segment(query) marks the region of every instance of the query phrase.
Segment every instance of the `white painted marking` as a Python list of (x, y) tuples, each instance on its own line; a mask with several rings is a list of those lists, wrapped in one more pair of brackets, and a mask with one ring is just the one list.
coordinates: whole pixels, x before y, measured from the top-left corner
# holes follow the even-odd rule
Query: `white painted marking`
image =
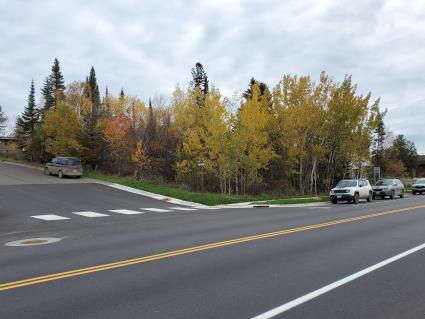
[(425, 243), (420, 245), (378, 263), (330, 284), (284, 304), (264, 313), (254, 317), (251, 319), (267, 319), (272, 318), (306, 302), (337, 288), (352, 281), (372, 272), (412, 254), (425, 248)]
[(119, 209), (115, 210), (108, 210), (111, 212), (122, 214), (128, 215), (139, 214), (144, 214), (144, 212), (131, 210), (125, 209)]
[(152, 208), (140, 208), (143, 210), (155, 212), (170, 212), (173, 210), (168, 209)]
[(110, 215), (98, 213), (90, 211), (86, 211), (82, 212), (74, 212), (72, 213), (78, 215), (91, 218), (102, 217), (108, 216)]
[(31, 217), (39, 219), (51, 221), (52, 220), (65, 220), (70, 219), (70, 218), (57, 215), (53, 214), (49, 214), (45, 215), (37, 215), (31, 216)]
[(62, 240), (62, 238), (48, 237), (44, 238), (31, 238), (22, 240), (12, 241), (5, 244), (7, 246), (15, 247), (24, 246), (42, 245), (47, 244), (54, 243)]
[(193, 211), (197, 210), (196, 208), (192, 208), (180, 207), (169, 207), (170, 209), (184, 211)]

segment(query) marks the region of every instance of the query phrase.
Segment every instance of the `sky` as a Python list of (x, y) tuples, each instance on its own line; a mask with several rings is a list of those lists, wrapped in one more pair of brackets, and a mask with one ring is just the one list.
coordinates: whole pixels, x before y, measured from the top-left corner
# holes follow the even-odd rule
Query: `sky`
[(186, 86), (190, 80), (190, 71), (196, 62), (202, 62), (211, 82), (226, 96), (239, 95), (245, 90), (252, 76), (273, 88), (285, 74), (309, 75), (317, 81), (321, 71), (325, 71), (340, 83), (346, 74), (351, 74), (354, 82), (358, 84), (358, 92), (364, 94), (371, 92), (374, 99), (381, 97), (381, 107), (387, 108), (386, 125), (395, 134), (403, 134), (416, 143), (419, 153), (425, 154), (425, 85), (425, 1), (337, 0), (284, 0), (246, 1), (228, 0), (184, 1), (124, 0), (114, 1), (98, 0), (70, 1), (0, 0), (0, 104), (12, 122), (25, 108), (31, 79), (34, 79), (38, 97), (44, 80), (49, 73), (55, 56), (59, 59), (66, 83), (85, 79), (93, 65), (102, 91), (107, 84), (110, 93), (117, 94), (123, 87), (126, 94), (137, 96), (144, 100), (157, 94), (170, 95), (176, 85)]

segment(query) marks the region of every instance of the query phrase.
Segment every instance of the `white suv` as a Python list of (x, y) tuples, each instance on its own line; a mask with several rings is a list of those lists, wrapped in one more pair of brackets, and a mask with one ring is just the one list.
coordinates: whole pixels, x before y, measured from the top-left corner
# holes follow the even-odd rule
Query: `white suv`
[(330, 194), (330, 199), (334, 205), (339, 201), (346, 201), (349, 203), (353, 202), (353, 203), (357, 204), (360, 199), (367, 199), (368, 202), (372, 201), (373, 195), (373, 190), (368, 180), (364, 179), (360, 179), (358, 180), (341, 180), (335, 188), (331, 189)]

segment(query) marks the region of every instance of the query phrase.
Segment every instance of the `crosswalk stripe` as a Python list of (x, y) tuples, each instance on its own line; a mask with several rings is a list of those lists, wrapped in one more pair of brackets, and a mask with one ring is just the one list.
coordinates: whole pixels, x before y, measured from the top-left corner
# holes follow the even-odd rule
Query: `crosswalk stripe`
[(180, 207), (169, 207), (169, 208), (174, 210), (189, 211), (193, 211), (197, 210), (196, 208), (192, 208)]
[(61, 216), (54, 214), (48, 214), (46, 215), (38, 215), (30, 216), (37, 219), (48, 220), (46, 221), (59, 220), (66, 220), (71, 218)]
[(111, 212), (122, 214), (128, 215), (139, 214), (144, 214), (145, 212), (131, 210), (125, 209), (118, 209), (114, 210), (108, 210)]
[(140, 209), (148, 211), (157, 212), (170, 212), (173, 210), (168, 209), (152, 208), (140, 208)]
[(102, 217), (108, 216), (110, 215), (98, 213), (90, 211), (84, 211), (82, 212), (73, 212), (73, 214), (74, 214), (82, 216), (91, 218)]

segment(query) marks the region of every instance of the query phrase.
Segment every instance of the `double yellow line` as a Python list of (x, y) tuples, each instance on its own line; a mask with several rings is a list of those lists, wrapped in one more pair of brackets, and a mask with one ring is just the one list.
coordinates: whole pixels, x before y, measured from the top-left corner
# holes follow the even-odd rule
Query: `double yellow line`
[(317, 224), (287, 229), (229, 240), (207, 244), (147, 256), (94, 266), (83, 268), (36, 277), (0, 284), (0, 291), (4, 291), (21, 287), (33, 285), (65, 278), (83, 275), (127, 266), (149, 262), (197, 252), (222, 247), (273, 237), (279, 236), (316, 229), (368, 219), (376, 217), (400, 213), (422, 208), (425, 208), (425, 205), (419, 205), (410, 207), (374, 213)]

